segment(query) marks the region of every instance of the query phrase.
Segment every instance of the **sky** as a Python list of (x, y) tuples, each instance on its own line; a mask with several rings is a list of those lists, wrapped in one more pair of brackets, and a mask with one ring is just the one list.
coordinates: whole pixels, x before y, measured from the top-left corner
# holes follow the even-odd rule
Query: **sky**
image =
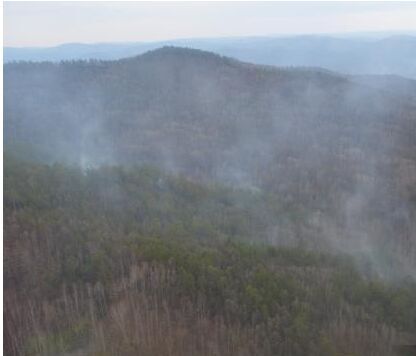
[(62, 2), (10, 2), (4, 2), (4, 33), (3, 42), (4, 46), (24, 47), (29, 46), (52, 46), (65, 43), (128, 42), (154, 41), (184, 38), (244, 36), (261, 36), (380, 31), (416, 31), (416, 2), (243, 2)]

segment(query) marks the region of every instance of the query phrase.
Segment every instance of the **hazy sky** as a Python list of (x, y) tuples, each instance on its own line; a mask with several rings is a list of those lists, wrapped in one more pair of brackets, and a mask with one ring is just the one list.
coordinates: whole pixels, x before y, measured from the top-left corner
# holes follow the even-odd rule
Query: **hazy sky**
[(82, 42), (151, 41), (180, 38), (261, 35), (323, 33), (365, 31), (385, 31), (416, 30), (416, 2), (290, 2), (4, 2), (4, 46), (49, 46), (69, 42)]

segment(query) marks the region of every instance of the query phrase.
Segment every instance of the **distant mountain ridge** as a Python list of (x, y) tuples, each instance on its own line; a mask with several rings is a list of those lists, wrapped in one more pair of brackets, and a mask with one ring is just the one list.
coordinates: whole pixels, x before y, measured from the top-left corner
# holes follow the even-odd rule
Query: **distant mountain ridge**
[(111, 60), (124, 58), (142, 54), (147, 51), (169, 45), (206, 50), (252, 63), (280, 66), (297, 66), (320, 67), (348, 74), (366, 74), (399, 75), (411, 78), (416, 78), (416, 62), (412, 59), (416, 57), (416, 36), (401, 36), (397, 35), (383, 38), (361, 37), (302, 36), (282, 37), (268, 37), (212, 39), (196, 39), (141, 43), (65, 44), (60, 46), (47, 48), (20, 48), (4, 47), (4, 62), (21, 61), (53, 61), (87, 59), (98, 59)]

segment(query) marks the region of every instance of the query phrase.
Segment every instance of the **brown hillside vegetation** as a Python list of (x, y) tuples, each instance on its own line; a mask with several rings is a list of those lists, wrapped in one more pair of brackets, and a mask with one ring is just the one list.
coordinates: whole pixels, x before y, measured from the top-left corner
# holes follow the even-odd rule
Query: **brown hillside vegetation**
[(278, 68), (248, 64), (202, 51), (166, 47), (137, 57), (114, 61), (73, 61), (57, 63), (12, 63), (4, 65), (4, 350), (7, 355), (344, 355), (393, 355), (416, 336), (416, 111), (414, 82), (396, 77), (348, 76), (313, 68)]
[(205, 186), (165, 175), (149, 168), (104, 168), (84, 172), (78, 169), (26, 163), (7, 157), (5, 169), (5, 253), (4, 298), (5, 352), (9, 355), (73, 355), (80, 354), (103, 355), (306, 355), (389, 355), (416, 331), (415, 316), (416, 283), (410, 279), (400, 279), (394, 283), (381, 280), (368, 271), (368, 276), (361, 275), (350, 257), (309, 251), (294, 247), (276, 247), (250, 242), (261, 236), (265, 227), (256, 212), (264, 203), (256, 193)]

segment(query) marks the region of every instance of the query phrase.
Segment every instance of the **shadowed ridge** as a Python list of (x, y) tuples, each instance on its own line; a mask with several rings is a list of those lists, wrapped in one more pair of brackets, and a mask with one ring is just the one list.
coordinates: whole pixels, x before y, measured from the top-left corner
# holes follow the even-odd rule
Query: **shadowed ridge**
[(213, 52), (188, 47), (168, 46), (163, 47), (148, 51), (143, 54), (133, 57), (122, 59), (116, 62), (123, 63), (131, 63), (137, 61), (149, 63), (153, 66), (163, 64), (170, 65), (174, 63), (179, 64), (180, 70), (185, 69), (187, 65), (198, 66), (201, 70), (205, 68), (232, 68), (238, 71), (242, 75), (251, 75), (256, 73), (264, 77), (274, 78), (278, 75), (284, 75), (287, 79), (290, 77), (294, 79), (304, 80), (321, 81), (328, 82), (329, 85), (336, 83), (346, 83), (349, 79), (344, 75), (324, 68), (304, 66), (280, 66), (256, 64), (221, 55)]
[[(205, 62), (210, 61), (208, 62), (219, 64), (244, 64), (236, 59), (234, 59), (229, 57), (223, 56), (213, 52), (186, 47), (168, 46), (164, 46), (162, 47), (148, 51), (140, 55), (132, 57), (119, 60), (121, 62), (129, 61), (134, 60), (167, 60), (171, 60), (175, 59), (180, 60), (201, 60)], [(251, 64), (249, 65), (256, 66)]]

